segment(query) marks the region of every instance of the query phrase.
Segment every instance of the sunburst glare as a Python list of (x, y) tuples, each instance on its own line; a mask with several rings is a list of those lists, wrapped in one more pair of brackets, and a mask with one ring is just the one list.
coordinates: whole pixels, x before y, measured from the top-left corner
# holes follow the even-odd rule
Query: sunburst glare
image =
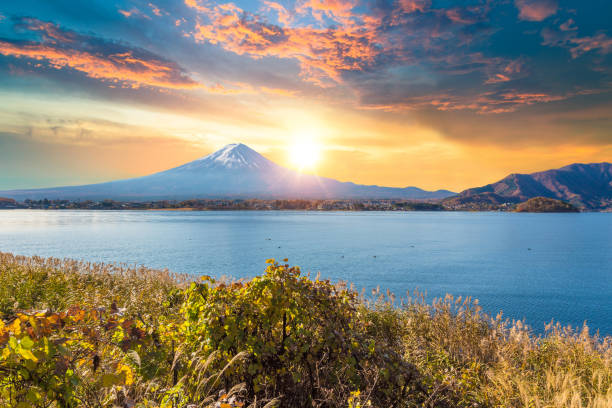
[(321, 148), (320, 144), (310, 139), (303, 138), (295, 140), (293, 144), (289, 146), (289, 159), (292, 166), (300, 170), (314, 170), (321, 159)]

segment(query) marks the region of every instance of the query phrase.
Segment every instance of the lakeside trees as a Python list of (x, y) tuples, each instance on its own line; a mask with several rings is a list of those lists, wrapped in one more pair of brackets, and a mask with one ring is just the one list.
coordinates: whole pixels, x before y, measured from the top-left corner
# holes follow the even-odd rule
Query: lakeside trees
[(163, 209), (174, 210), (295, 210), (320, 211), (439, 211), (444, 209), (441, 205), (433, 202), (427, 202), (396, 200), (307, 200), (303, 199), (287, 200), (233, 199), (194, 199), (179, 201), (172, 201), (166, 200), (142, 202), (125, 202), (109, 200), (93, 201), (45, 200), (26, 200), (22, 203), (13, 202), (13, 208), (42, 209), (80, 209), (103, 210), (159, 210)]

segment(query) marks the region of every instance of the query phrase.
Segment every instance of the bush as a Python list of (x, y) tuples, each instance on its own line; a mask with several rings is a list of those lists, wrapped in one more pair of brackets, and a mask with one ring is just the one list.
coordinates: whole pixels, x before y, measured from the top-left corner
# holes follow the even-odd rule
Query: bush
[(154, 344), (154, 339), (139, 322), (123, 318), (115, 312), (96, 310), (89, 311), (74, 307), (60, 314), (53, 313), (19, 314), (8, 326), (0, 322), (0, 343), (3, 347), (0, 357), (0, 400), (4, 406), (29, 407), (59, 406), (64, 407), (87, 406), (107, 406), (114, 402), (126, 403), (142, 396), (142, 391), (136, 382), (149, 379), (158, 374), (150, 368), (157, 367), (160, 355)]
[[(201, 353), (205, 356), (216, 353), (216, 369), (220, 370), (241, 353), (246, 356), (242, 362), (224, 371), (223, 380), (226, 386), (237, 383), (244, 383), (248, 394), (264, 402), (280, 396), (285, 406), (342, 406), (354, 390), (364, 389), (374, 391), (371, 376), (382, 362), (386, 368), (381, 371), (380, 385), (385, 383), (369, 396), (384, 405), (393, 404), (393, 394), (401, 395), (400, 388), (407, 389), (413, 374), (411, 367), (402, 363), (401, 354), (390, 351), (388, 346), (377, 345), (377, 335), (382, 334), (368, 328), (376, 325), (364, 320), (370, 314), (362, 306), (355, 292), (332, 285), (328, 281), (312, 280), (302, 275), (299, 268), (279, 264), (269, 259), (269, 265), (264, 274), (245, 283), (218, 284), (211, 278), (205, 277), (203, 283), (192, 283), (186, 294), (186, 301), (182, 308), (186, 318), (179, 331), (189, 352)], [(192, 367), (185, 365), (185, 371), (192, 372)], [(192, 390), (189, 395), (196, 396)], [(392, 336), (398, 333), (387, 333)]]

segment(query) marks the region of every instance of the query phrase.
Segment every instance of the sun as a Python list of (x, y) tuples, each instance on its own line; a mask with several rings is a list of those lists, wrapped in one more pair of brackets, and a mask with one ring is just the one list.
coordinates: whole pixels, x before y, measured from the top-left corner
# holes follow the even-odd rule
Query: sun
[(300, 140), (293, 143), (289, 148), (289, 159), (292, 166), (302, 170), (308, 169), (309, 170), (314, 169), (318, 163), (321, 157), (321, 146), (314, 142), (309, 140)]

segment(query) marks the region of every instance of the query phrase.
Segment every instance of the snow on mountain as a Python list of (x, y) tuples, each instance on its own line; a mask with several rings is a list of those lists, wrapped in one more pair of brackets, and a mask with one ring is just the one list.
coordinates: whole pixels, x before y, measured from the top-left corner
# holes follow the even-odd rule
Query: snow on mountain
[(168, 171), (179, 170), (217, 169), (265, 169), (270, 170), (280, 166), (278, 166), (255, 151), (242, 143), (229, 144), (217, 151), (202, 158), (193, 161)]
[(277, 165), (246, 145), (238, 143), (228, 145), (209, 155), (169, 170), (142, 177), (97, 184), (29, 190), (17, 190), (0, 192), (1, 196), (19, 199), (86, 199), (99, 200), (103, 199), (126, 200), (178, 200), (196, 198), (215, 198), (310, 199), (383, 199), (387, 198), (408, 199), (421, 199), (444, 198), (455, 194), (446, 190), (440, 190), (433, 192), (425, 191), (415, 187), (399, 188), (360, 185), (312, 175), (308, 175)]

